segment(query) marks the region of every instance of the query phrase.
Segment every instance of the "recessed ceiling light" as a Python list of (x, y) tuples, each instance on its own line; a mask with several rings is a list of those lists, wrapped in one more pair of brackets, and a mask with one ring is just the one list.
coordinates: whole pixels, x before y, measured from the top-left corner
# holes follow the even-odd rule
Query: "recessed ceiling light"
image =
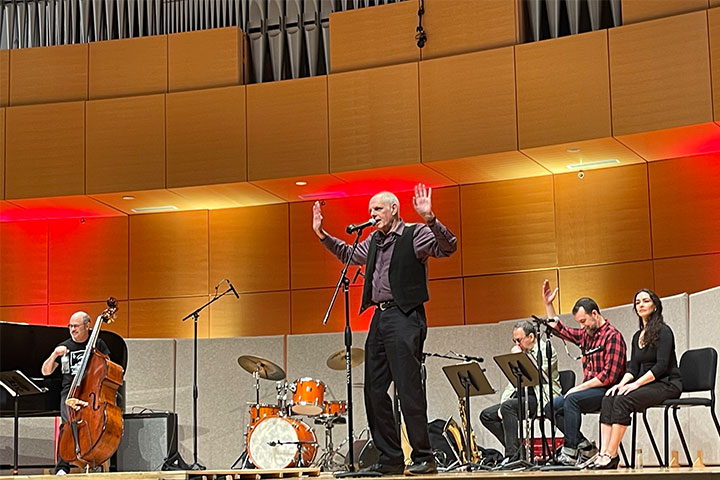
[(179, 209), (173, 205), (169, 205), (167, 206), (144, 207), (134, 208), (130, 209), (135, 213), (146, 213), (161, 212), (176, 211)]
[(122, 198), (124, 200), (133, 200), (136, 198), (132, 195), (123, 195)]
[(569, 153), (576, 153), (580, 152), (580, 148), (578, 147), (572, 147), (565, 150)]
[(306, 186), (307, 184), (307, 182), (305, 181), (296, 181), (295, 184), (297, 186)]
[(572, 170), (575, 169), (581, 169), (585, 168), (605, 165), (614, 164), (620, 164), (620, 159), (607, 159), (603, 160), (573, 164), (567, 164), (567, 168)]

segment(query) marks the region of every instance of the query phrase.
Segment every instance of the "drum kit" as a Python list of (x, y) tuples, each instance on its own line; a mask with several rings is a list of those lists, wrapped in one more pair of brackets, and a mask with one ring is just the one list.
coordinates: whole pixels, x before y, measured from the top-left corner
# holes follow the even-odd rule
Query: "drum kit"
[[(263, 358), (247, 355), (238, 357), (239, 365), (254, 376), (256, 394), (254, 402), (249, 402), (249, 423), (246, 430), (244, 451), (238, 461), (250, 462), (258, 469), (279, 469), (291, 467), (308, 467), (313, 465), (327, 471), (342, 469), (344, 457), (339, 451), (348, 439), (337, 446), (333, 445), (332, 430), (335, 425), (346, 423), (347, 403), (343, 400), (325, 400), (326, 394), (331, 393), (323, 381), (309, 377), (302, 377), (290, 383), (286, 381), (286, 374), (280, 366)], [(276, 404), (260, 403), (260, 379), (276, 381)], [(346, 370), (345, 349), (329, 356), (325, 364), (332, 370)], [(314, 430), (307, 422), (310, 418), (325, 428), (325, 445), (319, 459), (315, 460), (318, 453), (318, 441)], [(364, 350), (353, 347), (351, 354), (351, 368), (360, 365), (364, 360)], [(309, 417), (304, 420), (298, 417)]]

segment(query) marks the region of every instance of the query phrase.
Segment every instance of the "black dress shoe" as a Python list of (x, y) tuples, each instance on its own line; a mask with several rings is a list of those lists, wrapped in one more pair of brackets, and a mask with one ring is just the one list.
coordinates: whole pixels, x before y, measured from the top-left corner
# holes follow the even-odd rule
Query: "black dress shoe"
[(425, 461), (423, 462), (415, 462), (405, 468), (404, 473), (406, 475), (414, 475), (437, 474), (437, 464), (433, 461)]
[(382, 464), (378, 463), (362, 469), (358, 470), (357, 473), (362, 474), (369, 474), (369, 476), (394, 475), (402, 475), (405, 467), (404, 464)]

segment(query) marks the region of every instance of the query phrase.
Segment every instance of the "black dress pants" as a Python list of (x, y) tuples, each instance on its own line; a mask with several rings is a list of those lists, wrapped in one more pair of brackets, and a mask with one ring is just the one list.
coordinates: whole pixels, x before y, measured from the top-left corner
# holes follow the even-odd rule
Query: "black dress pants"
[[(518, 453), (520, 445), (519, 436), (518, 397), (513, 397), (500, 404), (494, 405), (483, 410), (480, 415), (481, 422), (501, 443), (505, 447), (505, 457), (513, 457)], [(527, 397), (528, 410), (531, 412), (529, 417), (534, 418), (537, 410), (537, 401), (533, 391), (531, 389), (532, 394)], [(502, 412), (502, 418), (499, 417), (498, 411)]]
[(659, 404), (668, 399), (678, 398), (681, 392), (678, 388), (671, 384), (659, 381), (655, 381), (644, 385), (625, 395), (621, 395), (607, 396), (603, 398), (600, 418), (600, 422), (607, 425), (619, 424), (627, 426), (631, 426), (631, 413), (641, 411), (651, 406)]
[[(69, 388), (61, 390), (61, 397), (60, 408), (61, 418), (63, 423), (67, 422), (68, 420), (67, 406), (65, 404), (65, 400), (69, 393)], [(55, 471), (56, 474), (59, 470), (63, 470), (67, 473), (69, 473), (73, 465), (65, 461), (60, 457), (59, 452), (56, 452), (57, 460)]]
[(374, 442), (380, 453), (379, 463), (389, 465), (402, 465), (404, 461), (401, 443), (394, 418), (392, 401), (388, 393), (389, 384), (394, 381), (412, 450), (412, 458), (414, 462), (432, 461), (433, 457), (429, 438), (427, 418), (427, 402), (421, 379), (421, 363), (423, 346), (428, 329), (423, 305), (405, 315), (397, 305), (382, 311), (377, 307), (373, 316), (365, 346), (366, 353), (364, 387), (365, 404), (368, 423)]

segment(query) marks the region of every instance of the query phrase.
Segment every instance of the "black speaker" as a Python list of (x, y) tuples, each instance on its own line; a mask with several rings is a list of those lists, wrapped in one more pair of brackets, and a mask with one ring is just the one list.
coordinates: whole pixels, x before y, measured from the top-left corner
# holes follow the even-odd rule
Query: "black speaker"
[(149, 471), (157, 471), (161, 470), (166, 459), (173, 456), (177, 453), (178, 444), (177, 431), (178, 422), (176, 413), (164, 412), (158, 413), (124, 414), (124, 432), (116, 454), (116, 467), (118, 472)]

